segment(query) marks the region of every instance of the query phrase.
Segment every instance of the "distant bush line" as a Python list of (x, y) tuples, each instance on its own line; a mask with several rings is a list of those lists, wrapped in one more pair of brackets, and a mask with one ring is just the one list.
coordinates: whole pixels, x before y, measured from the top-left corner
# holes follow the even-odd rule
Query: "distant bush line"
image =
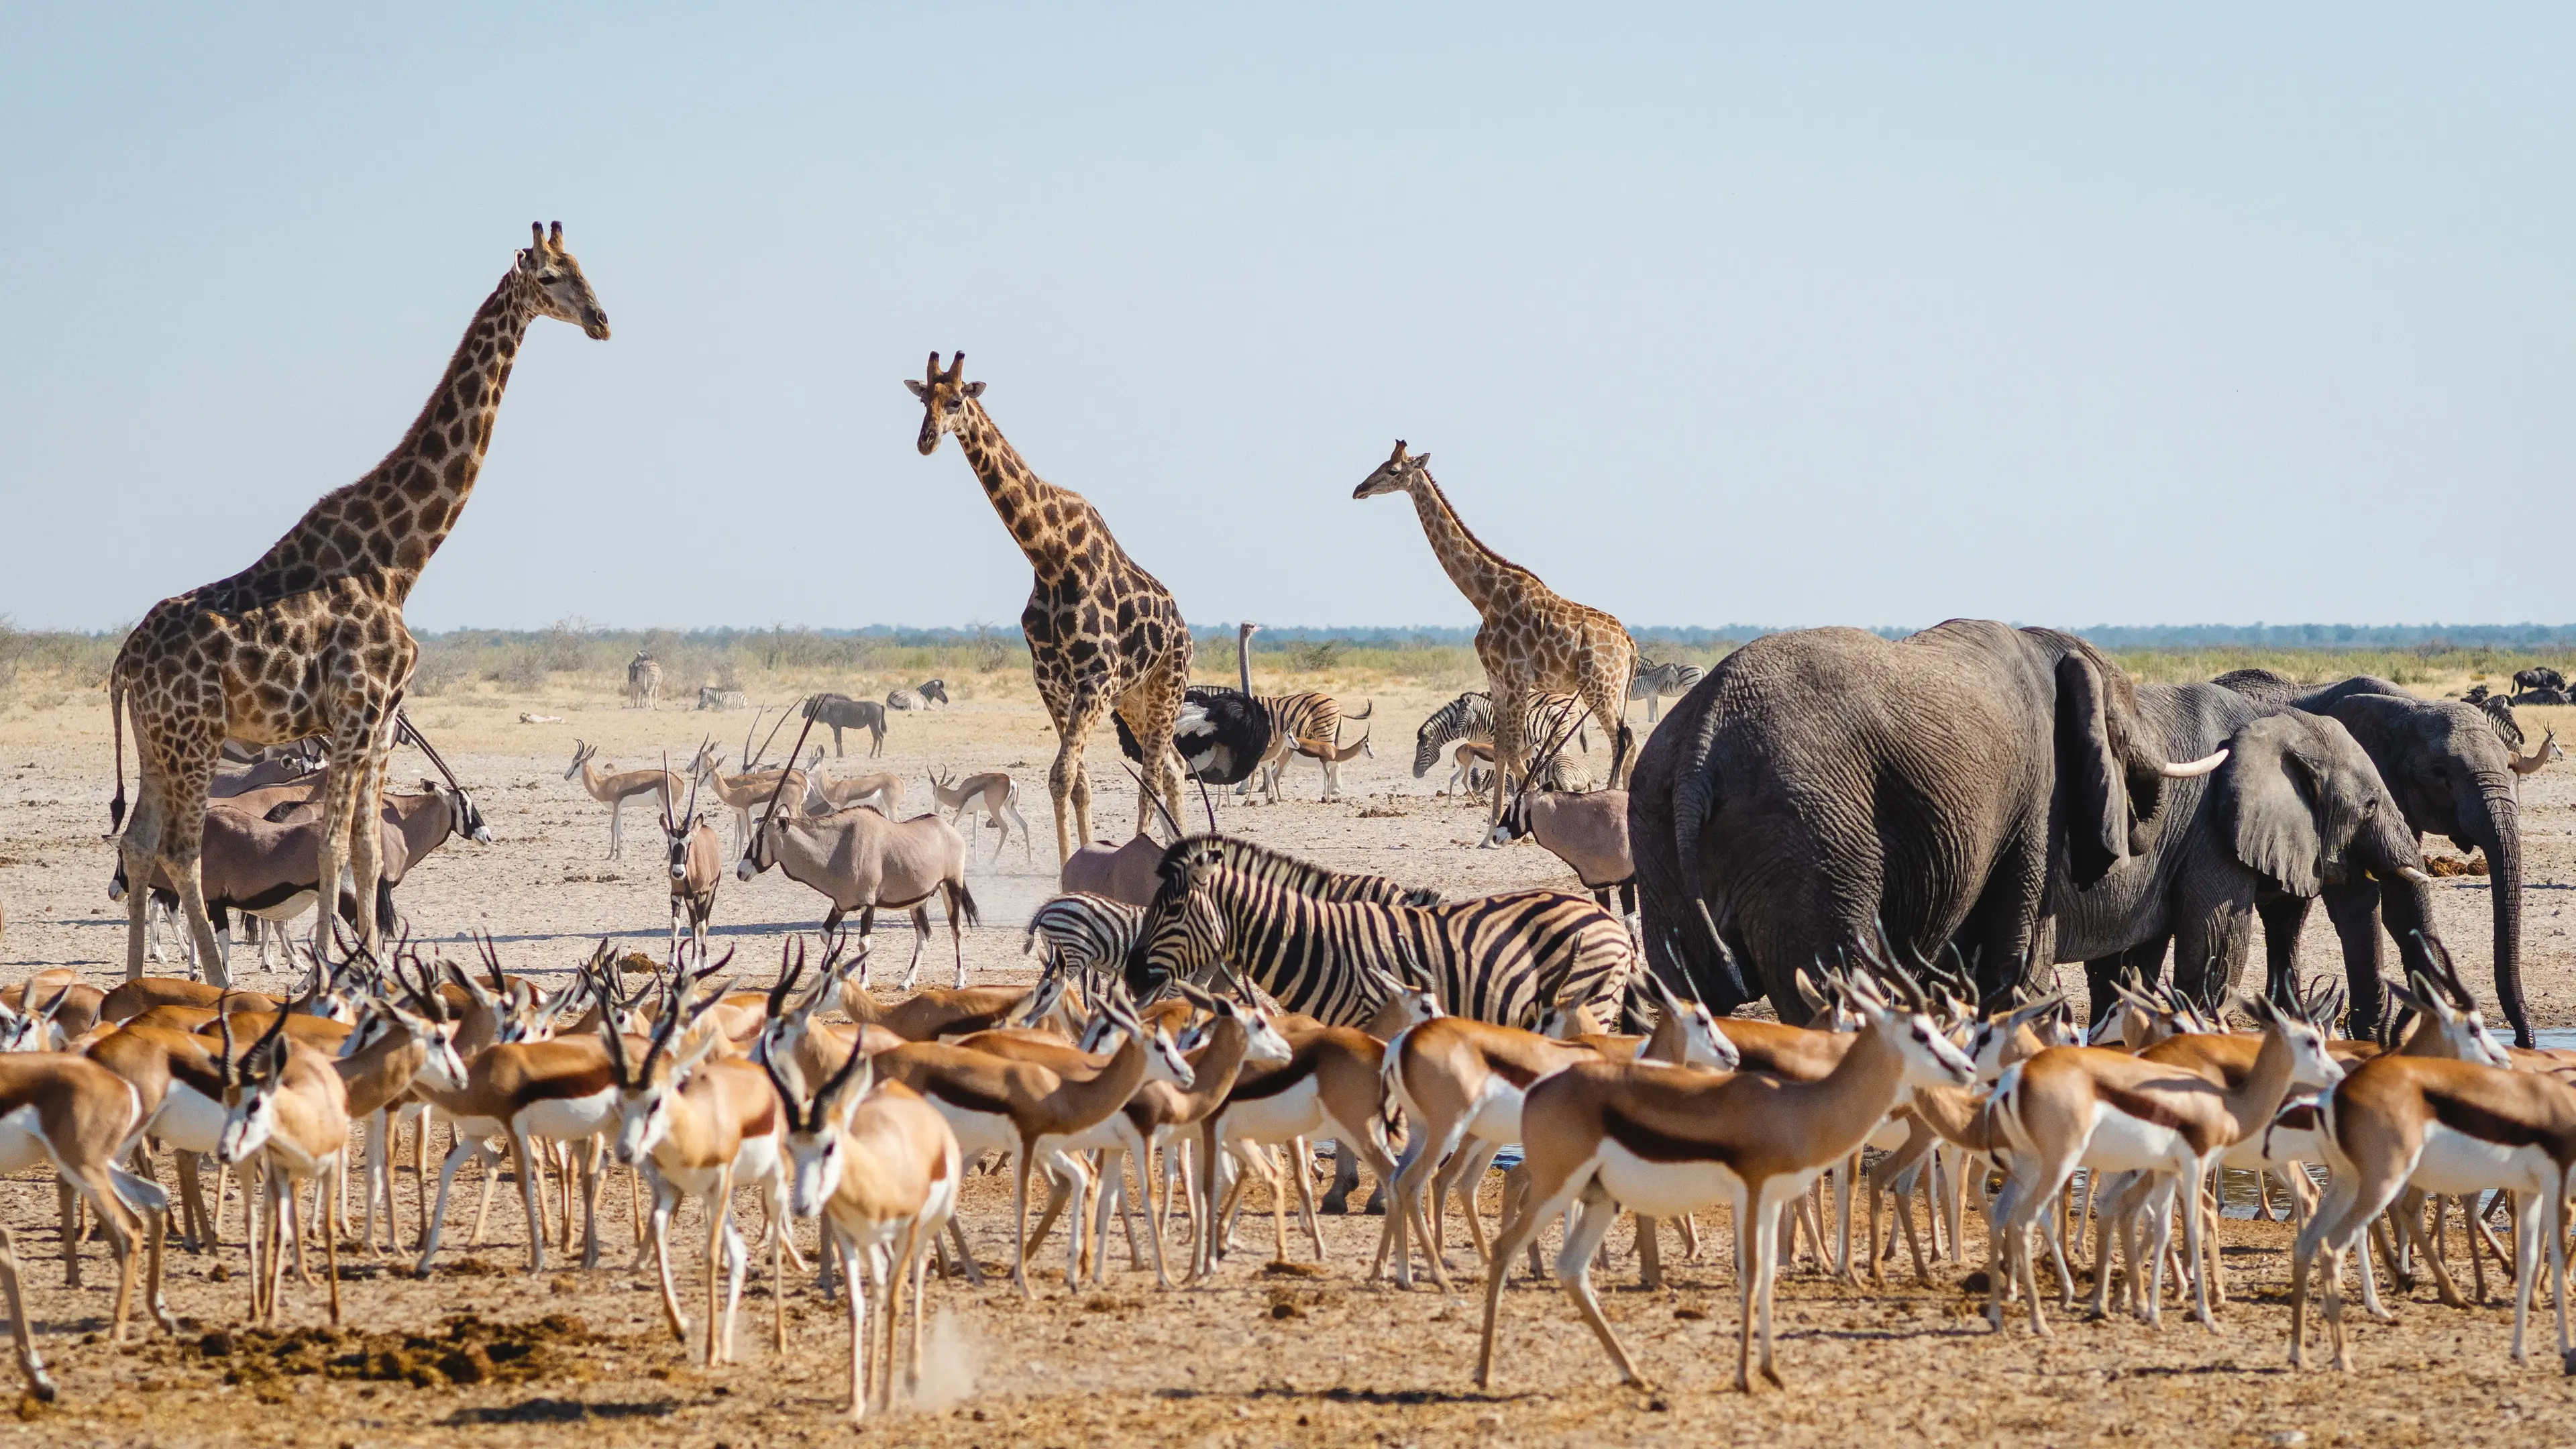
[[(616, 688), (635, 652), (649, 652), (663, 665), (667, 697), (689, 696), (702, 684), (769, 691), (833, 687), (833, 680), (993, 679), (998, 686), (1028, 675), (1028, 648), (1015, 625), (971, 625), (961, 628), (616, 630), (569, 620), (538, 630), (462, 629), (423, 634), (412, 694), (434, 698), (464, 685), (489, 684), (503, 693), (533, 690), (567, 676)], [(2506, 680), (2517, 670), (2543, 664), (2576, 675), (2576, 625), (2353, 626), (2260, 624), (2249, 626), (2102, 626), (2078, 630), (2146, 681), (2201, 680), (2232, 669), (2261, 666), (2308, 682), (2371, 673), (2414, 686), (2463, 677)], [(1267, 692), (1285, 680), (1410, 681), (1464, 689), (1482, 683), (1469, 628), (1277, 628), (1255, 635), (1252, 661), (1256, 687)], [(123, 632), (19, 631), (0, 618), (0, 691), (33, 676), (55, 689), (101, 687)], [(1775, 629), (1746, 625), (1711, 628), (1635, 628), (1644, 655), (1710, 666), (1744, 642)], [(1223, 682), (1236, 678), (1235, 630), (1224, 624), (1197, 630), (1197, 677)], [(1884, 627), (1873, 631), (1893, 638), (1911, 631)]]

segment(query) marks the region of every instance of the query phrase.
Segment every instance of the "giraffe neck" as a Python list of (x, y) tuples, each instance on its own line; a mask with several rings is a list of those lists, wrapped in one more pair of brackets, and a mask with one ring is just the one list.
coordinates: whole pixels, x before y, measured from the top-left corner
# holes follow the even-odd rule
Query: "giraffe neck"
[(1497, 599), (1499, 585), (1512, 576), (1526, 573), (1482, 544), (1459, 519), (1426, 469), (1406, 488), (1435, 555), (1456, 586), (1483, 615)]
[(1052, 574), (1063, 562), (1057, 541), (1065, 510), (1051, 521), (1043, 512), (1049, 503), (1072, 495), (1038, 477), (996, 426), (977, 400), (968, 399), (964, 406), (964, 420), (957, 430), (958, 441), (996, 512), (1042, 577)]
[(514, 268), (478, 308), (437, 387), (399, 444), (368, 475), (323, 497), (260, 561), (227, 583), (266, 597), (311, 590), (329, 579), (357, 578), (398, 606), (404, 601), (426, 563), (454, 526), (476, 482), (513, 363), (536, 309), (534, 293)]

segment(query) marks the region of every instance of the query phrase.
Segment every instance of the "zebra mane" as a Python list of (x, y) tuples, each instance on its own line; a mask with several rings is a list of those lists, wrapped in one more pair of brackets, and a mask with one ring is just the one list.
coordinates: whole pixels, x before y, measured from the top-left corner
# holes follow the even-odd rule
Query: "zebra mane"
[(1160, 869), (1166, 882), (1174, 879), (1192, 862), (1215, 864), (1290, 892), (1336, 902), (1360, 901), (1418, 906), (1437, 905), (1441, 898), (1437, 890), (1410, 887), (1390, 878), (1366, 873), (1337, 872), (1256, 843), (1219, 834), (1202, 834), (1185, 837), (1167, 849)]

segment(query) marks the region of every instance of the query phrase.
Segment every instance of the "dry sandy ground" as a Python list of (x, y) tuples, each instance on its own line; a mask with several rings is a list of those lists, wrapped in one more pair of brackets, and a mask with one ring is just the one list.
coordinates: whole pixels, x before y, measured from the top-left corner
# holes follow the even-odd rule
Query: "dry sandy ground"
[[(2054, 1341), (1988, 1333), (1955, 1284), (1855, 1295), (1804, 1271), (1782, 1281), (1781, 1352), (1791, 1391), (1746, 1399), (1730, 1394), (1735, 1308), (1722, 1228), (1702, 1261), (1672, 1263), (1673, 1289), (1610, 1294), (1610, 1310), (1664, 1394), (1621, 1390), (1559, 1293), (1516, 1284), (1506, 1298), (1500, 1391), (1471, 1390), (1475, 1318), (1471, 1300), (1374, 1288), (1362, 1281), (1377, 1218), (1327, 1219), (1328, 1263), (1267, 1272), (1268, 1230), (1252, 1219), (1214, 1289), (1165, 1295), (1115, 1247), (1105, 1289), (1042, 1288), (1039, 1300), (936, 1284), (929, 1399), (861, 1431), (877, 1442), (943, 1445), (1762, 1442), (2063, 1442), (2187, 1435), (2196, 1443), (2415, 1443), (2479, 1429), (2503, 1444), (2559, 1441), (2576, 1393), (2549, 1367), (2545, 1318), (2534, 1369), (2511, 1366), (2502, 1310), (2445, 1311), (2419, 1288), (2395, 1327), (2358, 1330), (2359, 1378), (2285, 1370), (2282, 1228), (2231, 1220), (2226, 1236), (2237, 1296), (2215, 1337), (2172, 1316), (2165, 1325), (2062, 1323)], [(45, 1442), (562, 1443), (597, 1432), (687, 1445), (842, 1439), (843, 1319), (799, 1282), (790, 1296), (788, 1354), (770, 1348), (766, 1275), (747, 1292), (734, 1367), (700, 1372), (663, 1330), (649, 1272), (634, 1273), (621, 1173), (603, 1198), (608, 1268), (524, 1276), (524, 1220), (507, 1183), (481, 1248), (452, 1247), (427, 1282), (358, 1259), (345, 1285), (351, 1329), (422, 1336), (409, 1348), (385, 1338), (208, 1354), (203, 1338), (243, 1320), (242, 1258), (172, 1254), (169, 1296), (190, 1327), (120, 1351), (89, 1341), (108, 1311), (101, 1249), (89, 1247), (88, 1289), (63, 1290), (49, 1189), (34, 1175), (0, 1185), (0, 1210), (18, 1227), (39, 1339), (64, 1386), (61, 1402), (0, 1426)], [(605, 862), (606, 814), (562, 777), (577, 735), (628, 767), (685, 756), (709, 727), (740, 737), (744, 717), (624, 711), (602, 696), (461, 694), (422, 702), (415, 715), (481, 799), (497, 843), (448, 847), (404, 887), (404, 907), (432, 939), (491, 930), (514, 971), (562, 972), (603, 933), (658, 944), (666, 915), (648, 813), (630, 808), (628, 859)], [(108, 757), (104, 706), (84, 698), (0, 717), (1, 983), (66, 963), (105, 983), (121, 970), (122, 916), (106, 903)], [(1223, 826), (1322, 860), (1468, 891), (1569, 879), (1535, 847), (1471, 851), (1477, 816), (1409, 777), (1410, 730), (1443, 692), (1377, 689), (1379, 758), (1345, 767), (1352, 799), (1324, 806), (1312, 764), (1299, 766), (1286, 807), (1218, 806)], [(1022, 682), (986, 679), (952, 711), (896, 716), (885, 759), (926, 800), (925, 769), (1013, 768), (1040, 838), (1031, 864), (1016, 843), (971, 876), (985, 925), (966, 934), (974, 981), (1025, 979), (1020, 927), (1052, 886), (1043, 774), (1053, 739)], [(2576, 867), (2569, 806), (2576, 779), (2561, 768), (2528, 785), (2530, 996), (2544, 1025), (2576, 1027), (2576, 953), (2563, 912)], [(765, 976), (782, 933), (816, 924), (818, 899), (774, 876), (724, 888), (719, 939)], [(2485, 977), (2485, 882), (2444, 883), (2440, 920), (2473, 984)], [(497, 1333), (481, 1383), (359, 1379), (330, 1361), (374, 1351), (378, 1371), (487, 1358), (463, 1351)], [(1007, 1254), (1007, 1181), (970, 1183), (968, 1224), (988, 1262)], [(1103, 734), (1098, 834), (1126, 833), (1134, 796)], [(287, 1324), (322, 1323), (320, 1288), (288, 1288)], [(880, 963), (907, 954), (901, 923), (879, 936)], [(945, 925), (924, 960), (929, 981), (947, 969)], [(2333, 959), (2319, 920), (2311, 960)], [(678, 1249), (684, 1286), (701, 1259)]]

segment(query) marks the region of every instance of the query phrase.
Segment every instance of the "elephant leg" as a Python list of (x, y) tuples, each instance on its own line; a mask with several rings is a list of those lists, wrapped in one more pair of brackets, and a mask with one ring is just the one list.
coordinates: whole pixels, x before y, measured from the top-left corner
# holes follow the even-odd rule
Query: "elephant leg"
[(2052, 973), (2055, 959), (2054, 922), (2041, 914), (2048, 883), (2048, 852), (2044, 825), (2009, 843), (1997, 860), (1976, 903), (1952, 937), (1973, 959), (1980, 992), (1988, 997), (2017, 985), (2040, 981)]
[(2356, 1038), (2377, 1025), (2384, 960), (2380, 924), (2380, 890), (2377, 882), (2366, 878), (2324, 887), (2322, 892), (2329, 917), (2341, 942), (2350, 995), (2351, 1023), (2346, 1030)]
[(2161, 979), (2164, 959), (2170, 939), (2169, 933), (2159, 933), (2113, 955), (2089, 960), (2085, 964), (2090, 997), (2088, 1028), (2098, 1027), (2116, 1000), (2111, 983), (2122, 982), (2137, 990), (2151, 987)]
[[(2299, 981), (2298, 958), (2299, 943), (2311, 904), (2308, 898), (2268, 890), (2257, 897), (2256, 909), (2263, 928), (2266, 961), (2267, 999), (2278, 1005), (2293, 1003)], [(2376, 1011), (2375, 1000), (2364, 1008), (2356, 997), (2356, 1014), (2361, 1010)]]
[(2253, 918), (2250, 891), (2233, 896), (2195, 903), (2179, 911), (2174, 941), (2174, 980), (2179, 994), (2214, 1007), (2232, 991), (2239, 989), (2251, 949)]

